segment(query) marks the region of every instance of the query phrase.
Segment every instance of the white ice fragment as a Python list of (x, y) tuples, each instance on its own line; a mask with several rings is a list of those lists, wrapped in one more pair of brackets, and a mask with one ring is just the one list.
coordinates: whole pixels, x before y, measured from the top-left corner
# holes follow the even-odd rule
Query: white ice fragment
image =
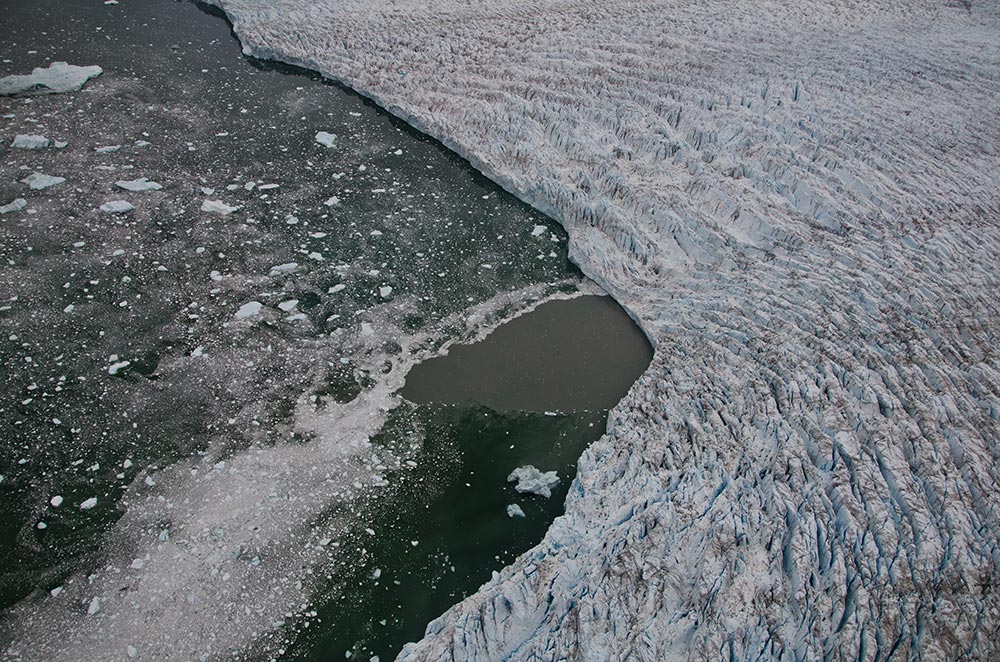
[(57, 140), (53, 142), (53, 146), (59, 149), (65, 148), (68, 144), (68, 142), (64, 141), (59, 141)]
[(27, 206), (27, 201), (23, 198), (17, 198), (7, 205), (0, 206), (0, 214), (6, 214), (24, 210)]
[(555, 471), (542, 472), (530, 464), (516, 468), (507, 478), (508, 482), (518, 482), (515, 486), (516, 491), (520, 493), (536, 494), (547, 498), (551, 496), (551, 491), (560, 481)]
[(265, 184), (258, 186), (258, 190), (271, 190), (279, 188), (280, 184), (269, 183), (271, 184)]
[(382, 298), (387, 298), (392, 295), (393, 289), (391, 286), (383, 286), (379, 288), (379, 293)]
[(535, 225), (531, 233), (531, 235), (536, 237), (541, 235), (547, 231), (547, 227), (543, 225)]
[(145, 176), (134, 180), (122, 180), (116, 181), (116, 186), (129, 191), (139, 192), (159, 190), (163, 188), (158, 182), (149, 181)]
[(131, 362), (127, 360), (116, 362), (108, 366), (108, 373), (111, 375), (116, 375), (123, 369), (131, 364)]
[(48, 68), (35, 68), (30, 75), (12, 75), (0, 79), (0, 96), (25, 93), (30, 94), (60, 93), (80, 90), (88, 80), (100, 75), (103, 71), (98, 65), (82, 66), (70, 65), (65, 62), (52, 62)]
[(96, 497), (91, 497), (82, 502), (79, 507), (82, 510), (88, 510), (93, 508), (97, 505), (97, 501), (98, 501)]
[(285, 312), (289, 312), (296, 307), (300, 300), (295, 299), (291, 299), (282, 302), (278, 304), (278, 308)]
[(250, 301), (249, 303), (243, 304), (235, 314), (234, 317), (238, 320), (242, 320), (251, 318), (257, 316), (260, 312), (262, 308), (262, 303), (255, 301)]
[(346, 289), (346, 285), (342, 283), (333, 286), (328, 289), (328, 294), (333, 294), (337, 293)]
[(290, 262), (274, 266), (271, 268), (268, 275), (272, 277), (278, 276), (290, 273), (297, 270), (299, 268), (299, 264), (295, 262)]
[(370, 236), (382, 236), (383, 234), (381, 231), (377, 230), (373, 230), (370, 232)]
[(95, 152), (102, 154), (113, 153), (117, 151), (121, 148), (121, 145), (110, 145), (108, 146), (103, 146), (95, 148)]
[[(138, 655), (138, 651), (136, 647), (132, 645), (128, 645), (126, 648), (126, 653), (129, 658), (136, 658)], [(117, 4), (117, 0), (107, 0), (106, 4), (112, 3)]]
[(88, 615), (93, 615), (97, 613), (100, 609), (100, 598), (95, 596), (90, 603), (87, 611)]
[(134, 206), (128, 202), (123, 200), (116, 200), (107, 202), (101, 205), (100, 210), (106, 213), (115, 214), (127, 213), (133, 210)]
[(56, 597), (62, 593), (64, 589), (63, 586), (57, 586), (49, 591), (52, 597)]
[(334, 206), (340, 204), (340, 199), (336, 196), (332, 196), (324, 202), (324, 205), (329, 206)]
[(141, 570), (144, 566), (144, 560), (136, 558), (132, 561), (130, 565), (130, 569)]
[(42, 135), (24, 134), (17, 134), (11, 143), (11, 147), (19, 149), (34, 150), (43, 149), (49, 147), (51, 143), (50, 139)]
[(35, 172), (21, 181), (29, 186), (30, 190), (42, 190), (58, 184), (64, 183), (66, 180), (62, 177), (48, 175), (39, 172)]
[(508, 517), (512, 518), (517, 517), (525, 518), (525, 514), (523, 510), (519, 505), (515, 504), (511, 504), (507, 506), (506, 510)]
[(326, 148), (330, 148), (334, 146), (338, 137), (334, 134), (323, 131), (318, 131), (315, 136), (315, 141)]
[(361, 324), (361, 335), (365, 337), (369, 337), (374, 335), (374, 330), (372, 325), (366, 321)]
[(75, 304), (68, 304), (63, 310), (63, 312), (68, 314), (73, 312), (75, 308)]
[(206, 187), (202, 187), (200, 190), (203, 195), (210, 196), (215, 193), (215, 189), (214, 188)]
[(57, 495), (50, 498), (50, 504), (54, 507), (59, 507), (63, 501), (63, 496)]
[(230, 206), (223, 202), (218, 200), (205, 200), (201, 206), (201, 211), (223, 215), (227, 215), (236, 211), (241, 207), (237, 206)]

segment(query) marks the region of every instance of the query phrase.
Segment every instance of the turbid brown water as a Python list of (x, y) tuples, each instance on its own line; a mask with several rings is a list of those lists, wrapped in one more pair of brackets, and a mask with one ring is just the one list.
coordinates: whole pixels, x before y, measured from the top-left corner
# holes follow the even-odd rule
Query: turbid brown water
[(400, 394), (414, 403), (481, 404), (496, 410), (561, 411), (608, 409), (617, 403), (652, 359), (652, 348), (640, 330), (621, 307), (608, 296), (588, 296), (550, 301), (498, 328), (483, 340), (474, 344), (452, 346), (446, 356), (433, 358), (413, 367)]

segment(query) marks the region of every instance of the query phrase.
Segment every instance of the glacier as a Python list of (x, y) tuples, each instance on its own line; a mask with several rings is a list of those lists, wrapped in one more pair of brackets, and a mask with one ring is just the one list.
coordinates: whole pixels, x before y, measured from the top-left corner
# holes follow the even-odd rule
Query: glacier
[(995, 3), (805, 1), (797, 3), (656, 1), (502, 0), (484, 5), (448, 0), (214, 0), (230, 18), (247, 54), (310, 68), (350, 86), (449, 146), (502, 186), (565, 224), (574, 261), (631, 312), (657, 348), (652, 365), (610, 416), (607, 434), (583, 455), (562, 515), (539, 545), (428, 626), (425, 639), (404, 649), (402, 660), (809, 659), (984, 659), (997, 657), (1000, 416), (998, 256), (1000, 209), (1000, 11)]

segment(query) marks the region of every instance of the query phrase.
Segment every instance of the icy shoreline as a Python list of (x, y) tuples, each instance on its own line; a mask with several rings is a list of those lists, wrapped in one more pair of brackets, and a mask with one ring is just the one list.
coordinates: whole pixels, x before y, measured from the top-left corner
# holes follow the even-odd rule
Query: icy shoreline
[(435, 622), (401, 659), (667, 659), (695, 657), (871, 659), (889, 654), (936, 659), (994, 656), (1000, 609), (995, 573), (1000, 553), (997, 507), (1000, 313), (997, 309), (997, 144), (998, 17), (994, 8), (875, 3), (862, 8), (816, 3), (765, 10), (751, 2), (714, 6), (510, 2), (480, 11), (449, 3), (342, 3), (336, 8), (290, 0), (265, 6), (249, 0), (222, 0), (247, 53), (317, 70), (356, 89), (461, 154), (493, 180), (567, 226), (573, 259), (636, 317), (658, 350), (653, 365), (612, 414), (608, 435), (584, 454), (566, 509), (542, 543)]

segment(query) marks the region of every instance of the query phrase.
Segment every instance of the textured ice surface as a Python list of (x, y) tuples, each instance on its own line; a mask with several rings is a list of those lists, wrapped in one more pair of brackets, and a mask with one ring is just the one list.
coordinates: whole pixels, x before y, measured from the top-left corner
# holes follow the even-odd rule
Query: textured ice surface
[(217, 0), (230, 15), (246, 52), (314, 68), (350, 85), (457, 150), (501, 184), (565, 224), (575, 260), (634, 314), (658, 348), (653, 365), (611, 415), (608, 434), (584, 454), (563, 515), (537, 547), (428, 627), (426, 638), (403, 653), (404, 659), (835, 659), (995, 657), (998, 624), (1000, 369), (998, 312), (1000, 21), (996, 3), (894, 2), (664, 2), (503, 1), (477, 5), (441, 0)]
[(549, 498), (551, 494), (551, 490), (559, 483), (559, 479), (555, 471), (543, 472), (531, 465), (526, 465), (513, 470), (507, 478), (508, 482), (516, 482), (515, 488), (517, 492), (524, 494), (533, 494)]
[(41, 190), (66, 182), (65, 178), (56, 176), (52, 176), (36, 171), (21, 181), (28, 185), (30, 190)]
[(130, 203), (123, 200), (115, 200), (104, 203), (100, 207), (100, 211), (111, 214), (123, 214), (132, 211), (135, 207)]
[(50, 139), (44, 136), (31, 134), (17, 134), (10, 145), (15, 148), (32, 150), (37, 149), (42, 149), (50, 146), (51, 142)]
[(149, 181), (145, 176), (134, 180), (122, 180), (116, 181), (116, 186), (129, 191), (138, 192), (161, 190), (162, 186), (158, 182)]
[(0, 207), (0, 214), (6, 214), (24, 210), (27, 206), (27, 201), (23, 198), (16, 198), (11, 202)]
[(70, 65), (65, 62), (53, 62), (48, 68), (36, 67), (30, 75), (12, 75), (0, 79), (0, 95), (59, 93), (80, 90), (87, 81), (101, 74), (103, 70), (98, 65), (82, 66)]

